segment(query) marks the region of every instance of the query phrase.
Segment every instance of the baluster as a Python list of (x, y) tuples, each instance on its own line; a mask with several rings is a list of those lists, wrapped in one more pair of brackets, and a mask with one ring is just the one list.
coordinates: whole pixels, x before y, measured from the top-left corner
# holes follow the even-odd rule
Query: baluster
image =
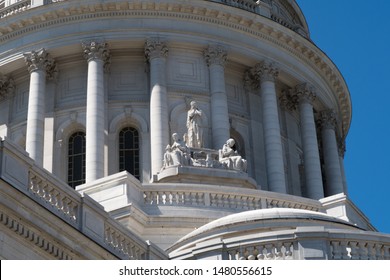
[(341, 258), (341, 253), (340, 242), (336, 241), (331, 241), (332, 254), (332, 258), (336, 260), (340, 260)]
[(376, 253), (376, 258), (377, 260), (381, 260), (385, 259), (383, 257), (382, 246), (383, 248), (382, 244), (376, 243), (374, 248)]
[(144, 203), (145, 205), (149, 205), (152, 204), (151, 192), (144, 192)]
[(268, 260), (273, 259), (274, 259), (274, 245), (272, 244), (267, 244), (265, 245), (266, 253), (266, 257)]
[(374, 244), (370, 243), (367, 244), (368, 258), (370, 260), (375, 260), (376, 258), (376, 253), (374, 248)]
[(235, 250), (230, 250), (232, 251), (228, 251), (229, 259), (230, 260), (237, 260), (236, 256), (237, 258), (237, 251)]
[(286, 259), (292, 259), (292, 244), (291, 242), (286, 242), (284, 243), (283, 244), (283, 245), (285, 249), (285, 254), (284, 252), (285, 258)]
[(259, 245), (258, 247), (257, 245), (257, 253), (258, 251), (257, 258), (259, 260), (264, 260), (265, 258), (264, 252), (262, 251), (264, 251), (264, 247), (263, 245)]
[(205, 194), (203, 193), (198, 193), (198, 197), (197, 204), (203, 206), (205, 205)]
[(279, 260), (283, 259), (282, 245), (281, 243), (277, 243), (275, 246), (275, 259)]
[(351, 259), (354, 260), (358, 260), (359, 258), (359, 250), (358, 243), (356, 242), (349, 242), (349, 244), (351, 249), (350, 256), (351, 254)]
[(69, 206), (70, 200), (66, 197), (64, 197), (63, 200), (63, 206), (62, 211), (65, 215), (69, 215)]
[(217, 194), (217, 206), (219, 207), (223, 207), (223, 198), (222, 200), (223, 196), (222, 194)]
[(185, 194), (184, 192), (184, 203), (185, 205), (189, 205), (191, 204), (191, 200), (190, 193), (186, 192)]
[(243, 198), (241, 195), (236, 195), (236, 209), (242, 209), (243, 207), (242, 197)]
[(191, 205), (197, 205), (197, 196), (196, 198), (197, 194), (198, 193), (195, 193), (191, 192), (190, 195), (191, 201)]
[(45, 202), (49, 203), (50, 201), (50, 191), (52, 188), (48, 185), (50, 184), (46, 183), (43, 186), (43, 197), (42, 197), (45, 201)]
[(384, 245), (383, 248), (384, 253), (383, 254), (383, 259), (386, 260), (390, 260), (390, 246)]
[(366, 247), (366, 243), (359, 242), (358, 244), (359, 250), (360, 259), (365, 260), (369, 259), (368, 258), (368, 251)]
[(184, 197), (184, 193), (183, 192), (179, 192), (178, 195), (178, 205), (183, 205), (184, 203), (185, 198)]
[(247, 259), (250, 260), (254, 260), (256, 259), (255, 252), (254, 254), (255, 248), (251, 246), (247, 248)]

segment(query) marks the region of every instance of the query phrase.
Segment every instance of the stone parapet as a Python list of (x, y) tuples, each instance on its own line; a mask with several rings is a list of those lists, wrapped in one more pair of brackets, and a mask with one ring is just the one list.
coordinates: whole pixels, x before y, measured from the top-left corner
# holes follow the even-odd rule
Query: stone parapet
[[(141, 239), (114, 219), (110, 218), (108, 213), (104, 211), (102, 206), (85, 194), (81, 195), (50, 173), (34, 164), (25, 152), (7, 140), (0, 141), (0, 175), (1, 189), (8, 187), (20, 191), (24, 201), (27, 198), (31, 199), (37, 206), (42, 207), (48, 212), (65, 222), (67, 226), (69, 226), (91, 239), (98, 247), (100, 246), (115, 257), (122, 259), (146, 259), (150, 258), (157, 259), (166, 258), (163, 252), (156, 246)], [(52, 256), (55, 258), (61, 258), (61, 256)], [(68, 254), (66, 258), (72, 258)]]

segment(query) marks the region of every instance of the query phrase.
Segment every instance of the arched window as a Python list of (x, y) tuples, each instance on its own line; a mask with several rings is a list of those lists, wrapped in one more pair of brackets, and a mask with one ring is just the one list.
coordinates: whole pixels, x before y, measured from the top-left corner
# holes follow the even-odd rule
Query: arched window
[(70, 136), (68, 146), (68, 184), (74, 188), (78, 185), (85, 183), (85, 173), (86, 151), (86, 147), (85, 132), (76, 132)]
[(119, 136), (119, 171), (123, 171), (126, 170), (138, 179), (139, 179), (140, 175), (140, 170), (139, 147), (139, 134), (136, 128), (130, 127), (125, 127), (120, 131)]

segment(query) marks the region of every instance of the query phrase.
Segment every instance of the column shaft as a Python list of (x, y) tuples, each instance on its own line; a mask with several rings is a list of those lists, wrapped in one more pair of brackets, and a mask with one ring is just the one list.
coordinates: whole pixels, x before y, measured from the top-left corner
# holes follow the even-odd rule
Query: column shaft
[(212, 129), (213, 149), (220, 149), (230, 137), (230, 127), (228, 109), (228, 104), (225, 86), (224, 66), (227, 59), (226, 51), (217, 46), (207, 48), (204, 53), (206, 61), (209, 67), (210, 79), (211, 108), (211, 121)]
[(313, 199), (319, 199), (324, 197), (324, 192), (322, 178), (321, 164), (320, 160), (318, 142), (313, 109), (313, 103), (316, 97), (314, 90), (311, 86), (306, 83), (296, 85), (294, 94), (297, 98), (299, 105), (301, 128), (301, 133), (304, 161), (304, 165), (307, 196)]
[(47, 74), (53, 75), (51, 74), (56, 71), (54, 62), (44, 48), (39, 50), (24, 54), (25, 61), (28, 67), (30, 74), (30, 78), (29, 97), (27, 119), (26, 142), (26, 150), (30, 156), (39, 166), (43, 166), (44, 135), (45, 100), (46, 80)]
[(322, 128), (322, 132), (323, 154), (325, 166), (325, 170), (327, 190), (327, 195), (332, 195), (340, 193), (343, 193), (344, 189), (339, 157), (335, 129), (336, 123), (333, 111), (326, 111), (321, 113)]
[(319, 199), (324, 197), (321, 168), (316, 130), (312, 104), (305, 102), (301, 102), (300, 107), (301, 122), (301, 126), (304, 161), (304, 167), (305, 171), (306, 183), (307, 194), (309, 198), (315, 199)]
[(103, 83), (104, 79), (103, 68), (103, 61), (98, 59), (88, 61), (88, 74), (87, 97), (86, 124), (86, 182), (88, 183), (104, 176), (104, 121), (105, 117), (104, 110), (104, 87)]
[(26, 150), (29, 154), (31, 158), (35, 160), (38, 165), (42, 166), (43, 162), (43, 154), (44, 132), (45, 95), (46, 79), (46, 73), (42, 70), (36, 70), (30, 74), (30, 85), (29, 92), (28, 109), (27, 120), (26, 143)]
[(84, 55), (88, 62), (88, 73), (87, 96), (86, 123), (86, 183), (96, 180), (105, 176), (104, 171), (104, 159), (105, 137), (105, 99), (104, 76), (104, 69), (109, 60), (109, 52), (107, 48), (107, 43), (92, 41), (83, 43)]
[(280, 127), (275, 86), (274, 81), (266, 80), (262, 80), (260, 85), (261, 89), (263, 120), (263, 125), (265, 144), (265, 148), (267, 172), (269, 190), (274, 192), (287, 193), (283, 157), (283, 151), (281, 139)]
[(166, 145), (169, 143), (169, 127), (168, 106), (168, 102), (166, 84), (166, 57), (168, 53), (168, 49), (164, 43), (159, 41), (148, 40), (145, 45), (145, 52), (150, 64), (150, 88), (151, 92), (150, 101), (150, 126), (151, 148), (151, 171), (152, 175), (159, 173), (162, 167)]

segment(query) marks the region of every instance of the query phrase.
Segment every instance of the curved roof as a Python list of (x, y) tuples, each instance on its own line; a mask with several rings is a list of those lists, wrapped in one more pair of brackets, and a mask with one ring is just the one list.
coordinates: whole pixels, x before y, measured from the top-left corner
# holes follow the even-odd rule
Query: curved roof
[[(290, 221), (289, 226), (301, 226), (304, 224), (307, 226), (328, 226), (334, 228), (338, 228), (361, 229), (356, 226), (344, 220), (323, 213), (300, 209), (282, 208), (272, 208), (270, 209), (263, 209), (248, 211), (230, 215), (213, 221), (191, 232), (176, 242), (172, 247), (172, 249), (183, 244), (200, 239), (205, 236), (223, 235), (234, 232), (245, 232), (242, 230), (238, 230), (239, 227), (245, 227), (245, 231), (257, 229), (260, 231), (263, 227), (269, 231), (271, 227), (273, 232), (286, 227), (286, 220)], [(300, 221), (302, 222), (291, 223), (291, 220)]]

